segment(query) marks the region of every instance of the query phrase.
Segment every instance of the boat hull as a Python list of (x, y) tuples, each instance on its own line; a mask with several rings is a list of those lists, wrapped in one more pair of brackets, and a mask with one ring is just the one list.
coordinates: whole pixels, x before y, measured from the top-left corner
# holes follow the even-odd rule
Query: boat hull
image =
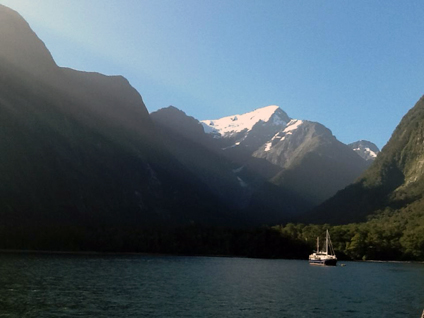
[(324, 266), (336, 266), (337, 262), (337, 259), (315, 259), (311, 260), (310, 258), (309, 263), (309, 264), (313, 265)]

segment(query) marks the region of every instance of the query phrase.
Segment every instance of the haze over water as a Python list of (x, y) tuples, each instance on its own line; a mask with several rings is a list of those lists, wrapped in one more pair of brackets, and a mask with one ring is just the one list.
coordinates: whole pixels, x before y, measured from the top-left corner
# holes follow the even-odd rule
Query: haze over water
[(194, 257), (167, 257), (126, 255), (121, 256), (8, 254), (2, 254), (0, 258), (0, 317), (324, 317), (420, 317), (424, 304), (424, 264), (346, 262), (347, 267), (311, 267), (306, 260), (275, 260), (232, 258)]

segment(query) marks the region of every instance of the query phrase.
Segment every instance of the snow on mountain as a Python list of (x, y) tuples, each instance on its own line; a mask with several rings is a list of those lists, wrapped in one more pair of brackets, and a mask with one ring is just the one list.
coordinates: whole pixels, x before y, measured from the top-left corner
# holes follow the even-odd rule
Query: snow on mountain
[(287, 134), (292, 134), (292, 132), (298, 128), (303, 122), (302, 120), (292, 119), (287, 125), (283, 132)]
[(259, 122), (270, 123), (275, 126), (285, 126), (290, 119), (285, 112), (280, 109), (279, 106), (273, 105), (261, 108), (260, 108), (248, 113), (229, 116), (214, 120), (201, 120), (205, 133), (214, 134), (218, 137), (230, 137), (243, 131), (248, 132)]
[(362, 140), (349, 144), (352, 150), (353, 150), (359, 155), (363, 158), (368, 161), (374, 161), (380, 151), (377, 146), (373, 143), (365, 140)]
[(283, 130), (280, 131), (275, 134), (270, 141), (268, 141), (265, 145), (264, 151), (267, 152), (271, 150), (273, 144), (277, 141), (284, 141), (287, 135), (292, 135), (294, 131), (298, 129), (303, 123), (303, 121), (302, 120), (292, 119)]
[[(377, 156), (376, 152), (375, 152), (371, 150), (369, 150), (371, 149), (367, 147), (363, 149), (362, 148), (363, 153), (372, 158), (376, 158)], [(354, 148), (356, 149), (352, 149), (357, 152), (360, 151), (361, 151), (361, 148)]]

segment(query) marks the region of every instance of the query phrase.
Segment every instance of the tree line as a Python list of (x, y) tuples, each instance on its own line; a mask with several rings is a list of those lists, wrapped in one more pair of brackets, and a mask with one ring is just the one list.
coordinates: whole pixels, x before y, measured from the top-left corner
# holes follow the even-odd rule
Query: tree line
[(332, 226), (328, 224), (316, 225), (295, 224), (291, 223), (284, 225), (275, 226), (274, 229), (278, 231), (284, 236), (307, 243), (311, 247), (315, 245), (317, 236), (324, 238), (324, 234), (327, 228), (330, 231), (331, 239), (338, 258), (342, 259), (361, 260), (405, 260), (424, 261), (424, 214), (421, 209), (416, 209), (416, 207), (408, 207), (400, 211), (395, 211), (388, 209), (381, 211), (374, 217), (363, 223), (355, 223), (344, 225)]
[(214, 227), (197, 224), (192, 224), (175, 228), (167, 227), (145, 228), (117, 226), (87, 226), (65, 225), (37, 226), (26, 225), (0, 227), (0, 249), (64, 251), (79, 252), (93, 251), (97, 252), (142, 253), (184, 255), (211, 255), (268, 258), (287, 258), (306, 259), (316, 248), (316, 236), (324, 238), (325, 230), (329, 229), (334, 249), (339, 259), (354, 260), (409, 260), (424, 261), (424, 206), (411, 206), (400, 210), (393, 211), (388, 208), (366, 222), (341, 225), (288, 223), (283, 225), (265, 226), (254, 228), (236, 228)]

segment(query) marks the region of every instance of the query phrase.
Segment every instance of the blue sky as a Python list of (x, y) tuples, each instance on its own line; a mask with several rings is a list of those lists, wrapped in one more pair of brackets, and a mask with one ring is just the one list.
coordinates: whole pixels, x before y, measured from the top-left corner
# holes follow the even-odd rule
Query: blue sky
[(328, 127), (339, 140), (348, 143), (361, 139), (373, 141), (381, 148), (388, 140), (401, 119), (423, 94), (424, 72), (424, 1), (355, 1), (211, 0), (0, 0), (4, 4), (19, 12), (44, 42), (59, 65), (86, 71), (94, 71), (110, 75), (121, 74), (140, 92), (149, 111), (173, 105), (200, 120), (248, 112), (272, 104), (278, 105), (293, 118), (320, 122)]

